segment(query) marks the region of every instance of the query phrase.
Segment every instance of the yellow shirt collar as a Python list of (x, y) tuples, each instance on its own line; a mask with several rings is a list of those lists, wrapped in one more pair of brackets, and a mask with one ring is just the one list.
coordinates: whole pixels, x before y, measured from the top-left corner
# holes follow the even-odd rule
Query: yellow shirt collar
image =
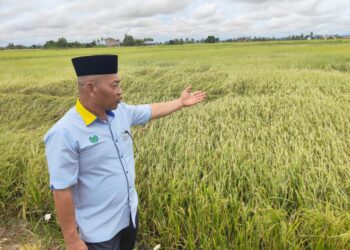
[(94, 114), (87, 110), (81, 103), (79, 99), (77, 99), (76, 105), (76, 109), (79, 114), (80, 114), (86, 125), (87, 126), (89, 126), (92, 122), (96, 120), (97, 118)]

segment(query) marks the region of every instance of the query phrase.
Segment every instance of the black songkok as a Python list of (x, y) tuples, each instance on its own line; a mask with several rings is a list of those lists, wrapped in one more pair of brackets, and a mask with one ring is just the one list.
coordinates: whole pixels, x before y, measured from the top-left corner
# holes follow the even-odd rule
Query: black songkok
[(73, 58), (72, 61), (77, 76), (96, 75), (110, 74), (114, 74), (118, 72), (118, 56), (116, 55), (94, 55), (92, 56), (85, 56)]

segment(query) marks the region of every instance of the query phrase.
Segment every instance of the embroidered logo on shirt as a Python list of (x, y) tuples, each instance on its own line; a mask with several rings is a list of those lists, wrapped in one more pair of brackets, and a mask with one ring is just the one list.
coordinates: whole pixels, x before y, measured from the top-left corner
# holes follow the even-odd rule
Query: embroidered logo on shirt
[(95, 143), (99, 142), (98, 141), (98, 137), (95, 135), (89, 137), (90, 142)]

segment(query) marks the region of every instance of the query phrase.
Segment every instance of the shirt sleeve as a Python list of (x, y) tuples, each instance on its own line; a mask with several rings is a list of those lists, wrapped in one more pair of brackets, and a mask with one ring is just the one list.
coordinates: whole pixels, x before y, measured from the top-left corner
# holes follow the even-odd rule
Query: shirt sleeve
[(77, 183), (78, 172), (79, 170), (78, 151), (75, 143), (72, 138), (66, 130), (62, 129), (58, 129), (47, 134), (44, 139), (45, 144), (46, 158), (47, 159), (50, 177), (50, 186), (51, 190), (58, 189), (64, 189), (74, 185)]
[(125, 104), (126, 110), (127, 108), (127, 113), (129, 117), (130, 121), (130, 126), (139, 125), (145, 124), (146, 123), (150, 120), (151, 116), (151, 106), (150, 104), (138, 105), (129, 105)]

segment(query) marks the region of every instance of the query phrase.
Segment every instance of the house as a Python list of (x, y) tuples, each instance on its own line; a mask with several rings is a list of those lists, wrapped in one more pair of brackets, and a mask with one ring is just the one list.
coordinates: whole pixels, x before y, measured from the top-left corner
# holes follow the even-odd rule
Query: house
[(120, 47), (121, 42), (120, 41), (119, 39), (107, 38), (105, 39), (104, 40), (107, 47)]
[(158, 45), (159, 43), (152, 41), (145, 41), (144, 44), (146, 46), (154, 45)]

